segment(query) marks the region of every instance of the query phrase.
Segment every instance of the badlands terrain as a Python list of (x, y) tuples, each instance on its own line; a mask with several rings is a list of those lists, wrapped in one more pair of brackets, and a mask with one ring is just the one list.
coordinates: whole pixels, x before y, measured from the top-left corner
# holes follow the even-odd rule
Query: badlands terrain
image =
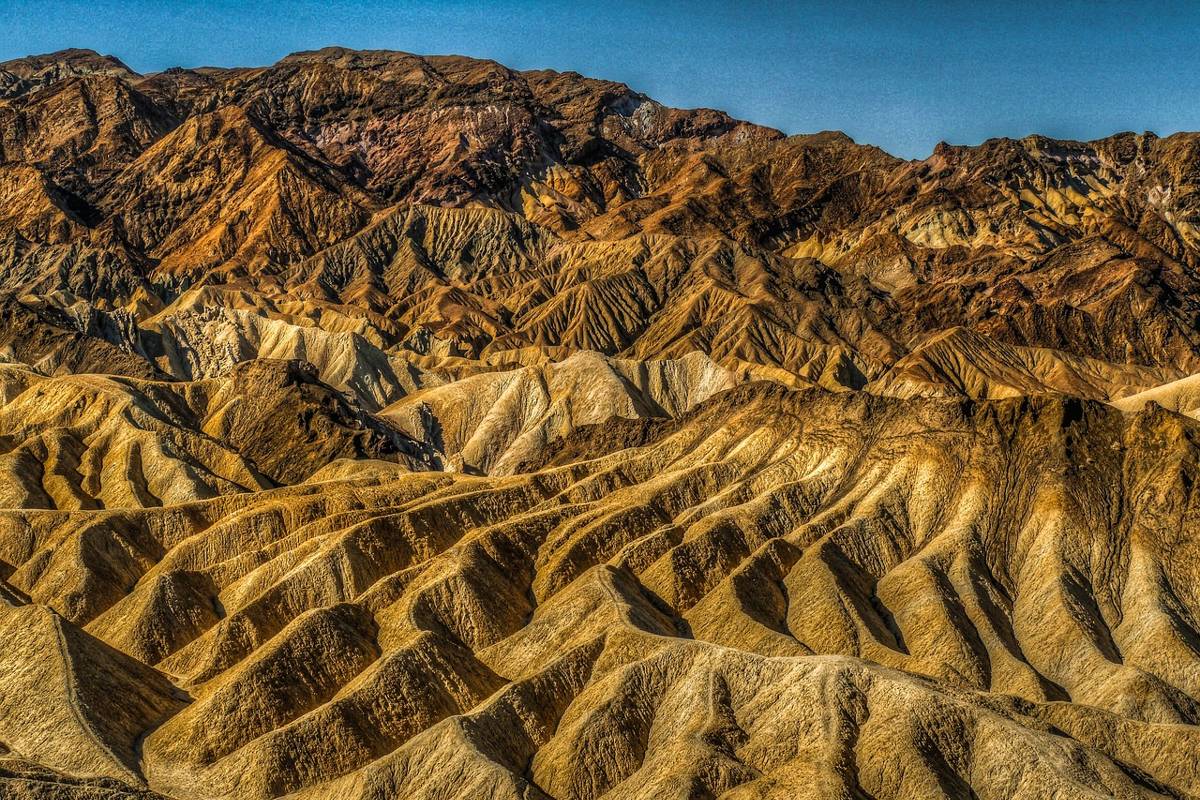
[(770, 798), (1200, 798), (1200, 134), (1121, 133), (1092, 143), (1033, 138), (939, 147), (924, 161), (903, 161), (834, 132), (789, 136), (709, 110), (672, 110), (618, 83), (461, 58), (331, 49), (294, 54), (269, 67), (136, 73), (115, 58), (79, 49), (0, 63), (0, 798), (70, 800)]

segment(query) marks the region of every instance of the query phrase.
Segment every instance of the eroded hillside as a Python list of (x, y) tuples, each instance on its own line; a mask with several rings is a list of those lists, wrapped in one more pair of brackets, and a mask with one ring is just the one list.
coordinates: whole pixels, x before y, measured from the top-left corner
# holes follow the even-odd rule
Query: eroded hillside
[(620, 84), (463, 58), (333, 49), (291, 55), (271, 67), (135, 73), (115, 58), (75, 50), (0, 64), (0, 704), (0, 796), (18, 798), (571, 798), (1200, 798), (1200, 432), (1193, 381), (1200, 370), (1200, 136), (1123, 134), (1087, 144), (1035, 138), (938, 147), (927, 160), (904, 162), (833, 132), (791, 137), (708, 110), (672, 110)]

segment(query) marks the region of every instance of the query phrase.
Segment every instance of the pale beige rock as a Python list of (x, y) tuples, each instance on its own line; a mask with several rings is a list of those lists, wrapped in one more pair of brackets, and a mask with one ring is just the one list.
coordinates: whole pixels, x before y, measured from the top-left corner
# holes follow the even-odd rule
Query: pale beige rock
[(736, 383), (736, 376), (697, 352), (678, 360), (641, 362), (610, 359), (595, 353), (579, 352), (560, 362), (516, 370), (484, 373), (410, 395), (384, 409), (381, 414), (415, 439), (430, 442), (446, 456), (461, 461), (462, 468), (494, 474), (509, 474), (525, 463), (539, 459), (547, 445), (584, 425), (599, 424), (616, 417), (628, 419), (675, 416)]
[[(148, 734), (131, 779), (173, 797), (630, 797), (689, 796), (698, 790), (735, 797), (831, 796), (1142, 797), (1197, 794), (1190, 758), (1200, 706), (1192, 637), (1197, 542), (1184, 521), (1195, 465), (1191, 420), (1153, 408), (1131, 416), (1101, 403), (1051, 396), (992, 401), (883, 398), (757, 383), (719, 393), (671, 419), (616, 419), (578, 428), (543, 450), (536, 471), (488, 478), (337, 463), (305, 485), (126, 514), (107, 524), (144, 553), (117, 579), (104, 563), (36, 562), (23, 542), (56, 537), (60, 551), (83, 541), (80, 513), (9, 511), (0, 540), (15, 597), (61, 598), (70, 586), (89, 586), (99, 605), (62, 607), (93, 634), (169, 675), (192, 702)], [(100, 592), (114, 578), (133, 591)]]
[(905, 162), (835, 132), (789, 136), (708, 110), (672, 110), (619, 84), (462, 58), (329, 49), (292, 55), (269, 67), (136, 73), (113, 58), (76, 50), (0, 63), (0, 798), (181, 800), (776, 798), (1200, 798), (1200, 427), (1200, 335), (1199, 135), (1120, 134), (1094, 142), (995, 139)]

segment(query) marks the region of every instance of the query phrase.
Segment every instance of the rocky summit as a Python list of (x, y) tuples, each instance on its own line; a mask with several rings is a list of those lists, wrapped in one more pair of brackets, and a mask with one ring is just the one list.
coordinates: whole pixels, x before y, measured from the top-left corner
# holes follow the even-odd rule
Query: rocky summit
[(116, 58), (76, 49), (0, 63), (0, 798), (19, 800), (645, 799), (1200, 798), (1200, 134), (1123, 133), (1093, 142), (995, 139), (973, 147), (940, 144), (925, 161), (904, 161), (835, 132), (790, 136), (713, 111), (670, 109), (623, 85), (569, 73), (515, 71), (486, 60), (330, 49), (292, 54), (270, 67), (137, 73)]

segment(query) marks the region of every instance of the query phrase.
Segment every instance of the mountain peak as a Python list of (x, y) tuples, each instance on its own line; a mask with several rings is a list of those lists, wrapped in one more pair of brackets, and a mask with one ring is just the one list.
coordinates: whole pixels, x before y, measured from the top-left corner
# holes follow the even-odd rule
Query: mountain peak
[(619, 82), (468, 58), (332, 48), (291, 54), (272, 66), (133, 73), (117, 60), (81, 49), (14, 60), (0, 67), (0, 761), (0, 796), (238, 799), (785, 797), (1200, 797), (1200, 520), (1200, 135), (1117, 135), (1097, 142), (996, 138), (904, 162), (835, 130), (789, 136), (712, 109), (673, 109)]
[(59, 75), (74, 75), (97, 74), (118, 75), (126, 77), (135, 77), (139, 75), (113, 55), (102, 55), (92, 49), (70, 48), (49, 53), (25, 56), (0, 63), (0, 70), (31, 78), (42, 73), (49, 73)]

